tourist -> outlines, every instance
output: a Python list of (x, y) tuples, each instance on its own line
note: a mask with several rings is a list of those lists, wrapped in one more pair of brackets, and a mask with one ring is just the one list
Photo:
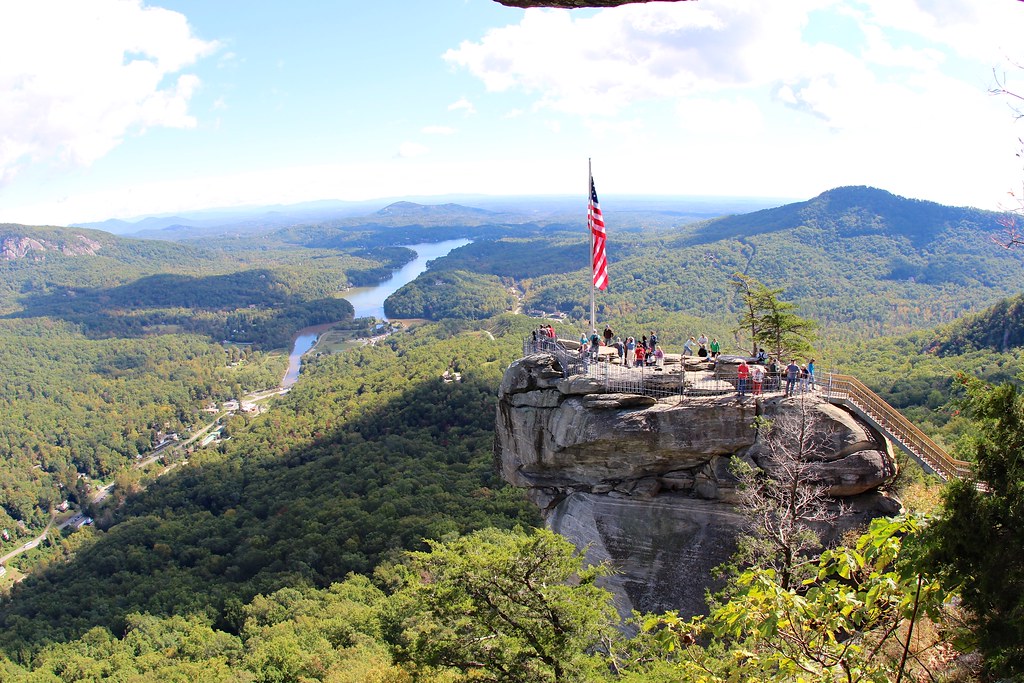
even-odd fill
[(626, 368), (632, 367), (635, 357), (636, 343), (634, 338), (631, 336), (627, 338), (625, 347), (626, 349)]
[(766, 363), (768, 355), (763, 348), (759, 348), (756, 357), (756, 362), (760, 364)]
[(796, 382), (800, 372), (800, 368), (795, 359), (791, 359), (790, 364), (785, 368), (786, 372), (786, 385), (785, 396), (792, 396), (795, 392)]
[(606, 326), (603, 332), (605, 346), (611, 346), (612, 341), (614, 334), (610, 326)]
[(648, 337), (645, 335), (643, 335), (641, 340), (639, 346), (645, 349), (645, 351), (650, 348), (648, 345)]
[(620, 338), (616, 337), (614, 342), (611, 345), (615, 350), (621, 366), (624, 363), (625, 347)]
[(742, 359), (737, 369), (737, 386), (739, 398), (744, 399), (747, 388), (747, 383), (750, 376), (750, 368), (745, 360)]
[(585, 347), (589, 346), (587, 337), (585, 333), (581, 333), (581, 335), (579, 339), (579, 343), (581, 347)]
[(655, 367), (662, 368), (664, 364), (664, 352), (660, 346), (656, 346), (654, 354), (655, 362)]
[(709, 341), (705, 334), (702, 332), (698, 338), (697, 342), (699, 346), (699, 350), (703, 351), (703, 353), (698, 352), (698, 355), (705, 357), (707, 356), (707, 348)]
[(768, 378), (766, 387), (766, 391), (771, 391), (778, 390), (781, 386), (779, 371), (778, 359), (771, 356), (767, 370)]
[(751, 369), (751, 379), (753, 387), (752, 394), (754, 396), (758, 396), (762, 394), (762, 388), (765, 375), (765, 369), (760, 365), (754, 365)]
[(595, 329), (590, 338), (590, 350), (593, 360), (597, 361), (600, 355), (599, 351), (600, 347), (600, 338), (597, 334)]
[(653, 350), (656, 348), (658, 343), (658, 339), (656, 331), (651, 331), (649, 338), (650, 346)]
[(809, 384), (810, 390), (815, 390), (815, 359), (811, 358), (807, 365)]
[(694, 347), (696, 343), (694, 337), (691, 336), (684, 344), (683, 349), (683, 356), (689, 356), (693, 355), (694, 351)]
[(711, 358), (716, 359), (720, 354), (720, 344), (716, 337), (711, 339), (710, 346)]
[(645, 363), (646, 351), (645, 347), (641, 344), (636, 347), (635, 352), (635, 362), (638, 367), (642, 367)]
[(809, 383), (809, 373), (807, 367), (803, 366), (800, 371), (800, 389), (801, 393), (805, 393), (808, 391)]

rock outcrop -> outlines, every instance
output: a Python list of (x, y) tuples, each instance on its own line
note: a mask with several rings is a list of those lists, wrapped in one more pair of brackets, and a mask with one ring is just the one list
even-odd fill
[(38, 239), (23, 235), (10, 235), (0, 238), (0, 260), (15, 260), (33, 257), (37, 258), (44, 257), (48, 251), (70, 256), (95, 255), (103, 247), (100, 243), (83, 235), (75, 235), (73, 239), (61, 240)]
[(775, 421), (802, 409), (816, 415), (818, 452), (813, 479), (828, 486), (830, 494), (845, 501), (847, 526), (875, 515), (897, 513), (900, 504), (877, 490), (896, 475), (895, 463), (888, 442), (855, 416), (810, 394), (788, 399), (782, 396), (737, 402), (735, 395), (656, 399), (642, 395), (606, 393), (600, 380), (584, 377), (563, 378), (554, 356), (542, 353), (524, 357), (510, 366), (500, 384), (495, 447), (497, 464), (505, 481), (527, 489), (530, 499), (543, 510), (548, 525), (586, 550), (593, 561), (607, 560), (619, 571), (608, 584), (616, 593), (621, 612), (678, 609), (690, 615), (704, 610), (704, 590), (713, 584), (711, 568), (729, 559), (743, 521), (734, 508), (737, 482), (729, 467), (732, 457), (771, 469), (753, 424), (758, 415)]

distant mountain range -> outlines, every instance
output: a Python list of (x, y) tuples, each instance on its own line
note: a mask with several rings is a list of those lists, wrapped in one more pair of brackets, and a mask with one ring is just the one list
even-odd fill
[[(375, 224), (451, 224), (461, 221), (469, 225), (485, 223), (519, 223), (541, 220), (551, 221), (576, 220), (586, 212), (586, 200), (576, 196), (533, 196), (505, 197), (470, 195), (439, 197), (383, 199), (354, 202), (328, 200), (295, 204), (188, 212), (166, 216), (151, 216), (132, 221), (113, 219), (97, 222), (75, 223), (72, 227), (92, 228), (114, 234), (151, 239), (174, 240), (264, 232), (305, 224), (335, 224), (339, 227), (368, 223)], [(698, 220), (779, 205), (786, 200), (755, 198), (684, 196), (677, 197), (608, 196), (603, 207), (607, 215), (626, 214), (643, 214)]]

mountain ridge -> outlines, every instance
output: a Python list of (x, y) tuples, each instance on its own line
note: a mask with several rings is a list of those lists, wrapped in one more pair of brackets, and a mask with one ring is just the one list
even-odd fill
[(839, 235), (848, 237), (871, 234), (906, 237), (917, 246), (944, 230), (967, 225), (993, 231), (1001, 228), (998, 222), (999, 213), (968, 207), (953, 207), (926, 200), (907, 198), (870, 186), (843, 186), (828, 190), (808, 200), (753, 212), (714, 219), (694, 231), (699, 238), (713, 238), (743, 237), (805, 226), (833, 230)]

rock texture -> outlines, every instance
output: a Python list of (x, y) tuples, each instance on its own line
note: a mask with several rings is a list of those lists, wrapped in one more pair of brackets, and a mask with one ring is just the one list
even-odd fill
[(74, 239), (56, 241), (52, 240), (36, 239), (26, 236), (9, 235), (0, 239), (0, 260), (15, 260), (27, 258), (44, 258), (47, 252), (54, 252), (72, 256), (87, 255), (94, 255), (103, 247), (100, 243), (81, 235), (75, 235)]
[(755, 465), (769, 466), (752, 425), (757, 415), (777, 420), (800, 409), (800, 401), (822, 419), (818, 441), (824, 446), (814, 476), (849, 507), (848, 524), (900, 510), (898, 503), (877, 490), (895, 476), (896, 470), (888, 442), (855, 416), (810, 394), (801, 399), (776, 397), (739, 403), (734, 395), (662, 399), (630, 394), (604, 393), (601, 382), (580, 376), (564, 379), (553, 355), (536, 353), (511, 364), (500, 385), (495, 446), (497, 464), (505, 481), (527, 489), (529, 496), (544, 512), (548, 525), (587, 550), (592, 561), (609, 560), (619, 573), (610, 580), (624, 615), (634, 608), (646, 611), (678, 609), (690, 615), (704, 610), (704, 590), (711, 585), (711, 569), (731, 556), (742, 521), (733, 508), (737, 484), (728, 467), (735, 455)]

